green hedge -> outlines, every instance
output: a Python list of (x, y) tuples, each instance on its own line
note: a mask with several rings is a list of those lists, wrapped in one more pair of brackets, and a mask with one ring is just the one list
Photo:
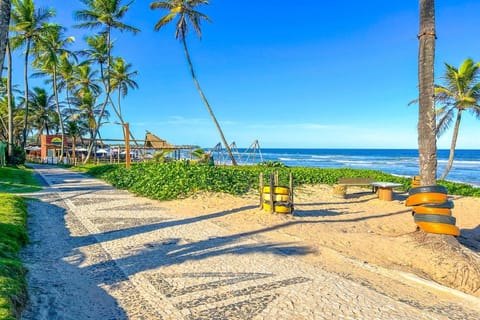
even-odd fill
[[(103, 165), (87, 168), (88, 173), (103, 179), (120, 189), (126, 189), (138, 194), (161, 200), (167, 200), (186, 197), (200, 190), (229, 193), (235, 195), (240, 195), (258, 187), (258, 178), (260, 171), (267, 177), (274, 172), (279, 172), (280, 185), (288, 185), (289, 172), (294, 175), (294, 182), (296, 186), (306, 184), (336, 184), (339, 178), (360, 177), (368, 177), (380, 181), (385, 181), (401, 183), (405, 191), (410, 187), (411, 179), (392, 175), (380, 171), (356, 169), (333, 169), (298, 167), (243, 166), (210, 166), (184, 161), (177, 161), (168, 163), (141, 163), (132, 165), (131, 169), (127, 170), (121, 165)], [(440, 184), (448, 186), (450, 194), (473, 196), (480, 196), (480, 189), (467, 185), (441, 181)]]

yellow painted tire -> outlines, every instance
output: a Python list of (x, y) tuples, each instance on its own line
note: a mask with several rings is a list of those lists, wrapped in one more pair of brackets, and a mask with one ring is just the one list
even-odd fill
[(413, 209), (414, 213), (417, 214), (428, 214), (447, 215), (452, 215), (451, 210), (452, 209), (446, 208), (441, 208), (422, 206), (414, 206)]
[(448, 197), (447, 194), (441, 193), (432, 193), (426, 192), (428, 193), (420, 193), (411, 195), (407, 198), (406, 202), (406, 206), (415, 206), (423, 204), (434, 203), (442, 203), (446, 202)]
[[(288, 187), (283, 187), (278, 186), (274, 187), (273, 193), (276, 194), (285, 195), (289, 195), (290, 193), (290, 191)], [(264, 186), (263, 189), (263, 193), (266, 194), (270, 194), (270, 187), (268, 186)]]
[[(290, 201), (290, 197), (289, 195), (279, 194), (275, 194), (274, 193), (273, 198), (275, 202), (281, 201), (279, 202), (286, 202)], [(270, 197), (270, 193), (264, 193), (264, 195), (263, 196), (265, 201), (271, 201)]]
[[(292, 212), (292, 207), (288, 205), (275, 204), (274, 207), (274, 212), (279, 213), (284, 213), (288, 214)], [(263, 205), (263, 209), (266, 211), (270, 212), (271, 208), (271, 204), (266, 202), (264, 202)]]
[(459, 228), (454, 225), (448, 224), (439, 223), (427, 222), (416, 222), (417, 225), (424, 231), (428, 233), (442, 234), (455, 236), (459, 236), (460, 232)]

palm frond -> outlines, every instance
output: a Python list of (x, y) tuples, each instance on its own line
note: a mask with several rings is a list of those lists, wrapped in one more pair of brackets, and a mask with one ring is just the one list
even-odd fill
[(436, 131), (437, 136), (440, 137), (450, 127), (453, 122), (454, 114), (454, 109), (452, 108), (442, 114), (438, 119)]

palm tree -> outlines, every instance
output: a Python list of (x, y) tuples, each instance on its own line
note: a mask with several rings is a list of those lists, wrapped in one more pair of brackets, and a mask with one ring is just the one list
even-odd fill
[(37, 138), (37, 145), (39, 142), (39, 138), (41, 134), (46, 133), (47, 135), (51, 133), (51, 131), (56, 125), (57, 118), (54, 117), (56, 104), (55, 103), (55, 99), (53, 94), (49, 94), (44, 88), (34, 87), (32, 91), (29, 94), (29, 101), (31, 112), (31, 123), (33, 128), (36, 129), (38, 135)]
[(435, 85), (435, 100), (440, 103), (441, 107), (437, 108), (438, 123), (437, 128), (437, 133), (440, 137), (451, 125), (456, 113), (456, 117), (451, 144), (448, 162), (445, 170), (440, 179), (445, 179), (453, 165), (455, 149), (457, 140), (463, 111), (470, 110), (476, 117), (480, 119), (480, 108), (479, 104), (480, 92), (480, 63), (475, 64), (473, 60), (468, 58), (460, 65), (459, 69), (445, 63), (446, 70), (443, 78), (445, 82), (445, 86)]
[(435, 9), (434, 0), (420, 0), (420, 31), (418, 35), (419, 41), (418, 68), (419, 92), (419, 109), (418, 132), (419, 157), (421, 185), (436, 185), (437, 165), (436, 126), (436, 121), (434, 99), (434, 66), (435, 44)]
[(159, 20), (155, 26), (155, 30), (157, 31), (169, 23), (177, 17), (176, 26), (175, 38), (181, 41), (194, 83), (220, 135), (222, 141), (233, 165), (237, 165), (236, 161), (226, 140), (222, 130), (219, 124), (207, 99), (204, 94), (196, 77), (193, 66), (187, 46), (186, 37), (190, 25), (194, 29), (199, 37), (202, 35), (200, 25), (200, 20), (211, 21), (209, 17), (202, 13), (194, 9), (198, 6), (209, 4), (208, 0), (167, 0), (163, 1), (157, 1), (150, 4), (150, 9), (161, 9), (168, 10), (168, 13)]
[(8, 34), (10, 21), (11, 9), (11, 0), (0, 0), (0, 67), (0, 79), (2, 76), (2, 74), (5, 54), (8, 41)]
[(13, 4), (11, 15), (12, 24), (11, 29), (14, 33), (11, 43), (12, 48), (15, 49), (21, 46), (25, 46), (24, 75), (24, 90), (25, 94), (24, 98), (25, 104), (25, 108), (23, 136), (23, 147), (25, 146), (27, 137), (28, 125), (28, 94), (29, 90), (28, 75), (28, 69), (30, 52), (32, 44), (36, 44), (40, 41), (42, 32), (45, 30), (45, 24), (49, 18), (55, 16), (55, 10), (43, 8), (36, 9), (33, 0), (13, 0), (12, 4)]
[[(124, 137), (125, 139), (125, 124), (122, 113), (121, 106), (121, 98), (125, 98), (128, 93), (129, 88), (132, 89), (137, 89), (138, 85), (132, 78), (137, 75), (137, 71), (131, 71), (132, 66), (130, 63), (126, 63), (124, 59), (118, 57), (112, 60), (112, 68), (110, 77), (110, 86), (113, 93), (116, 89), (118, 93), (117, 104), (117, 108), (112, 100), (111, 103), (112, 107), (118, 117), (123, 129)], [(138, 144), (131, 131), (129, 131), (130, 136), (132, 140), (138, 148)]]
[(57, 114), (58, 116), (61, 133), (61, 140), (62, 138), (61, 146), (60, 161), (62, 161), (65, 147), (64, 144), (65, 133), (58, 95), (59, 91), (58, 86), (58, 69), (60, 62), (60, 57), (68, 55), (72, 53), (65, 48), (68, 44), (74, 41), (74, 37), (64, 37), (63, 32), (64, 28), (57, 24), (53, 24), (48, 27), (48, 29), (42, 36), (42, 40), (35, 49), (35, 55), (34, 66), (41, 70), (42, 73), (51, 75), (51, 80), (55, 101)]
[(71, 79), (73, 88), (78, 88), (74, 93), (77, 95), (81, 96), (86, 93), (92, 93), (97, 96), (101, 93), (101, 87), (96, 83), (100, 80), (96, 77), (98, 76), (98, 72), (92, 69), (91, 65), (87, 62), (83, 62), (78, 65), (73, 66), (73, 74)]
[(73, 117), (72, 119), (66, 122), (65, 129), (66, 134), (71, 137), (72, 145), (72, 152), (73, 164), (76, 165), (76, 140), (77, 136), (79, 136), (81, 131), (80, 127), (77, 121), (75, 121)]
[[(111, 49), (112, 45), (111, 36), (112, 29), (116, 29), (122, 31), (129, 31), (135, 34), (141, 30), (125, 24), (120, 21), (125, 15), (133, 1), (126, 5), (121, 5), (122, 0), (81, 0), (87, 7), (87, 9), (77, 11), (75, 14), (77, 20), (84, 21), (75, 26), (82, 28), (102, 28), (102, 33), (105, 37), (105, 42), (107, 51), (106, 66), (106, 70), (104, 76), (108, 77), (105, 80), (103, 77), (105, 88), (105, 100), (101, 108), (101, 111), (96, 126), (96, 131), (93, 138), (95, 139), (100, 128), (107, 104), (109, 103), (111, 91), (109, 78), (110, 74), (111, 56)], [(89, 147), (89, 148), (85, 162), (87, 162), (93, 148), (93, 140)]]
[(125, 98), (128, 93), (129, 89), (138, 89), (138, 85), (132, 78), (139, 73), (136, 71), (131, 71), (132, 66), (130, 63), (126, 63), (124, 59), (118, 57), (113, 59), (112, 68), (110, 78), (110, 84), (112, 91), (118, 90), (117, 105), (118, 109), (116, 108), (118, 112), (119, 117), (122, 118), (121, 103), (121, 98)]

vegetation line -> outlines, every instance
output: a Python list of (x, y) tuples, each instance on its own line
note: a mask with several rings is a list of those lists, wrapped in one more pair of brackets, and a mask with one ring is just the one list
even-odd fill
[[(102, 179), (121, 189), (125, 189), (142, 196), (160, 200), (169, 200), (187, 197), (198, 191), (222, 192), (237, 195), (241, 195), (258, 188), (258, 178), (261, 171), (266, 177), (278, 170), (281, 185), (288, 185), (288, 178), (290, 172), (294, 175), (295, 185), (312, 184), (336, 184), (340, 178), (361, 177), (372, 178), (378, 181), (388, 181), (402, 184), (405, 192), (411, 185), (411, 178), (397, 176), (374, 170), (339, 168), (332, 169), (299, 167), (286, 167), (276, 162), (270, 162), (254, 166), (210, 166), (205, 164), (186, 161), (177, 161), (164, 163), (142, 163), (134, 164), (129, 171), (119, 165), (107, 165), (83, 167), (83, 171)], [(446, 186), (452, 195), (458, 195), (480, 197), (480, 189), (466, 184), (442, 181), (437, 184)]]

